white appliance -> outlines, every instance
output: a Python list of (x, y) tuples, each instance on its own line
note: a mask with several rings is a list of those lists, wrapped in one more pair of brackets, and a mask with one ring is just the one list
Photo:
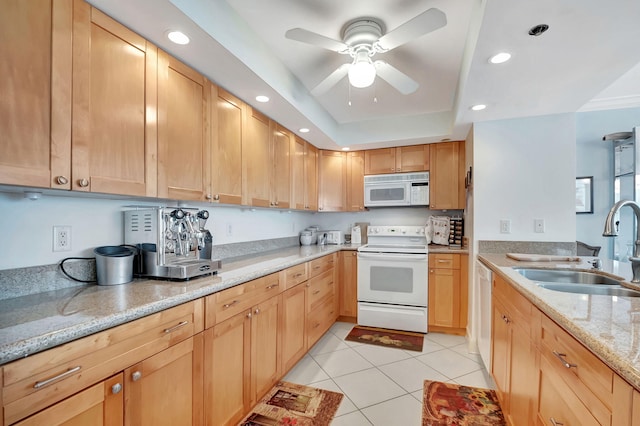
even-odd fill
[(358, 325), (427, 333), (428, 269), (428, 252), (424, 226), (369, 226), (368, 231), (368, 244), (358, 248), (358, 277), (357, 281), (358, 315)]
[(342, 231), (332, 230), (329, 230), (325, 231), (320, 231), (319, 234), (323, 236), (325, 244), (336, 244), (334, 245), (342, 244), (344, 241), (343, 233)]
[(476, 279), (474, 292), (477, 296), (475, 310), (475, 319), (477, 326), (477, 341), (479, 352), (487, 370), (490, 371), (491, 367), (491, 333), (492, 311), (492, 271), (478, 260), (476, 260)]
[(419, 172), (417, 173), (404, 173), (377, 175), (369, 175), (364, 177), (364, 193), (365, 197), (364, 206), (369, 207), (410, 206), (425, 206), (429, 204), (429, 172)]

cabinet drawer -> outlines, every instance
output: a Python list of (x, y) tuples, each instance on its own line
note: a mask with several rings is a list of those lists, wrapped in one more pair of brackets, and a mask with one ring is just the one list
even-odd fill
[(307, 315), (307, 347), (310, 348), (331, 326), (336, 318), (335, 311), (335, 301), (333, 296), (323, 301), (319, 306)]
[(334, 295), (334, 275), (332, 269), (316, 277), (309, 279), (308, 283), (307, 306), (307, 313), (317, 308), (328, 297)]
[(540, 373), (540, 387), (538, 417), (538, 424), (552, 425), (552, 418), (558, 425), (571, 426), (589, 426), (610, 425), (610, 419), (602, 419), (604, 422), (599, 423), (589, 411), (580, 399), (576, 397), (571, 388), (560, 376), (556, 374), (555, 370), (547, 358), (543, 356), (541, 360)]
[(186, 339), (203, 330), (203, 315), (202, 300), (196, 300), (57, 347), (8, 364), (3, 367), (3, 399), (5, 424), (11, 424), (98, 382), (177, 343)]
[(531, 328), (527, 326), (527, 324), (531, 325), (531, 318), (533, 314), (532, 310), (533, 306), (530, 302), (509, 284), (505, 281), (496, 277), (493, 280), (493, 295), (503, 303), (509, 316), (508, 320), (516, 322), (529, 332)]
[(308, 263), (307, 262), (288, 268), (284, 272), (284, 278), (285, 284), (284, 288), (287, 289), (294, 287), (294, 286), (307, 280), (308, 276)]
[(308, 262), (309, 264), (309, 278), (314, 277), (324, 272), (334, 268), (336, 255), (334, 252), (334, 254), (325, 256)]
[(206, 316), (206, 329), (225, 320), (256, 304), (260, 303), (273, 296), (281, 293), (281, 284), (278, 273), (274, 273), (228, 289), (219, 292), (205, 298)]
[(600, 422), (606, 424), (602, 419), (607, 418), (613, 403), (613, 392), (614, 372), (587, 349), (547, 317), (542, 316), (541, 347), (542, 357), (546, 359), (556, 373), (570, 388)]
[(460, 255), (458, 254), (435, 253), (433, 254), (429, 254), (429, 268), (441, 268), (456, 269), (460, 269)]

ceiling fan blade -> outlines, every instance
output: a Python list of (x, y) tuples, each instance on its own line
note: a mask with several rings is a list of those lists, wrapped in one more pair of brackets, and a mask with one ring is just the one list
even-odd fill
[(413, 93), (419, 88), (419, 84), (405, 74), (386, 62), (380, 61), (375, 61), (374, 64), (376, 68), (377, 75), (401, 93), (401, 94), (406, 95)]
[(348, 74), (348, 71), (351, 66), (351, 62), (340, 66), (328, 76), (314, 88), (312, 89), (311, 94), (317, 96), (324, 94), (334, 86)]
[(401, 25), (395, 29), (381, 37), (376, 44), (377, 48), (382, 51), (388, 51), (419, 37), (443, 27), (447, 24), (446, 15), (440, 10), (436, 8), (431, 8)]
[(333, 51), (341, 53), (348, 50), (348, 46), (344, 43), (304, 29), (298, 28), (288, 30), (285, 34), (285, 37), (289, 39), (321, 47)]

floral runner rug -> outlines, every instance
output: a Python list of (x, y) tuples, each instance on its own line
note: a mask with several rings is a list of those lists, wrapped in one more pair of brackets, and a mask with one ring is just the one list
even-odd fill
[(507, 426), (494, 390), (479, 388), (426, 380), (423, 389), (422, 426), (446, 426), (450, 425), (463, 426)]
[(278, 425), (315, 426), (329, 426), (344, 396), (340, 393), (281, 381), (274, 386), (258, 403), (239, 425), (244, 426), (271, 426)]
[(424, 335), (419, 333), (408, 332), (361, 326), (354, 326), (345, 340), (368, 344), (377, 345), (387, 347), (403, 349), (414, 351), (422, 351)]

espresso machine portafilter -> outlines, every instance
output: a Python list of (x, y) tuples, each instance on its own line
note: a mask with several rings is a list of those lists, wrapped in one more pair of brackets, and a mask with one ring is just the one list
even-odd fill
[(213, 236), (205, 227), (209, 214), (208, 210), (200, 210), (196, 208), (176, 207), (162, 207), (152, 208), (144, 207), (124, 211), (124, 236), (125, 244), (137, 246), (139, 250), (139, 257), (136, 263), (136, 274), (143, 276), (174, 279), (185, 279), (214, 273), (221, 268), (221, 261), (217, 259), (212, 259)]

